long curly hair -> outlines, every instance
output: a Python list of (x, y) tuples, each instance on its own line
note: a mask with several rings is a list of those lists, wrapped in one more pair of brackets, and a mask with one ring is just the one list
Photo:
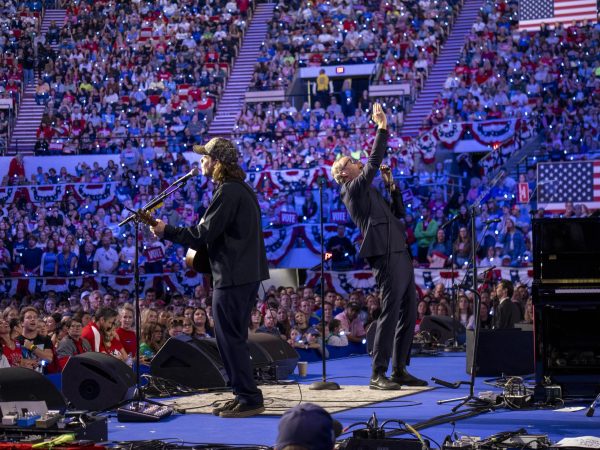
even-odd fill
[(215, 182), (220, 183), (228, 179), (237, 179), (241, 181), (244, 181), (246, 177), (244, 170), (236, 163), (230, 164), (216, 160), (215, 165), (212, 177)]

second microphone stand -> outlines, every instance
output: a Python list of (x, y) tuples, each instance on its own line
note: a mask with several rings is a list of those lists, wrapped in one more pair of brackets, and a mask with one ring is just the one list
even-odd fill
[(320, 226), (320, 254), (321, 252), (320, 273), (321, 319), (321, 342), (322, 372), (322, 381), (312, 383), (309, 388), (311, 390), (339, 390), (340, 388), (339, 384), (331, 381), (327, 381), (326, 370), (326, 341), (325, 304), (325, 292), (324, 288), (325, 282), (325, 257), (324, 234), (323, 193), (323, 188), (325, 181), (325, 177), (319, 177), (318, 181), (319, 189), (320, 206), (319, 210)]
[(474, 324), (473, 355), (471, 361), (470, 374), (470, 378), (469, 382), (458, 382), (458, 384), (469, 384), (469, 392), (468, 396), (438, 401), (437, 404), (459, 401), (459, 404), (452, 408), (453, 413), (464, 405), (471, 401), (481, 402), (474, 392), (475, 382), (477, 371), (477, 357), (479, 341), (479, 336), (481, 324), (480, 310), (481, 298), (477, 288), (477, 282), (476, 239), (475, 217), (476, 207), (472, 206), (470, 211), (471, 239), (472, 287), (464, 289), (474, 294)]

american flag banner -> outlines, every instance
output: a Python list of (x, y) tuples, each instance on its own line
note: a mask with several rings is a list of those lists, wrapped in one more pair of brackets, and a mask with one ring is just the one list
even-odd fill
[(596, 22), (598, 17), (598, 7), (597, 0), (521, 0), (519, 3), (519, 30), (529, 30), (534, 31), (539, 29), (542, 24), (548, 24), (553, 25), (557, 23), (571, 24), (575, 22), (581, 22), (586, 21), (590, 23)]
[(537, 167), (538, 206), (547, 212), (560, 213), (565, 211), (565, 202), (570, 202), (574, 204), (584, 204), (591, 210), (600, 209), (600, 161), (571, 161), (573, 162), (540, 163)]

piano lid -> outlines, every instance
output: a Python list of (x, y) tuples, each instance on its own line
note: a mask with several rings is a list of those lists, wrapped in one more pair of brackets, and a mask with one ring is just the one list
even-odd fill
[(600, 284), (600, 218), (592, 217), (591, 218), (547, 219), (533, 219), (534, 280), (544, 284), (565, 284), (569, 285), (578, 284)]

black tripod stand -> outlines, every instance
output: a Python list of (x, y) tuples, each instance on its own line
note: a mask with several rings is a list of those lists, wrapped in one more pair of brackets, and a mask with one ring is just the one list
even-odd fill
[(150, 216), (150, 212), (159, 207), (165, 198), (184, 185), (188, 179), (198, 174), (198, 168), (194, 169), (176, 181), (164, 190), (155, 198), (151, 200), (138, 211), (126, 208), (131, 214), (118, 225), (121, 227), (133, 221), (135, 230), (134, 293), (136, 348), (135, 369), (136, 381), (136, 388), (132, 399), (124, 400), (113, 408), (117, 408), (117, 417), (120, 422), (133, 422), (156, 421), (169, 416), (173, 412), (173, 408), (156, 401), (146, 398), (140, 382), (140, 341), (141, 315), (139, 294), (140, 288), (139, 253), (140, 223), (154, 225), (154, 219)]
[(327, 380), (326, 373), (326, 341), (325, 337), (326, 333), (325, 314), (325, 292), (324, 288), (325, 282), (325, 272), (324, 274), (325, 260), (324, 231), (323, 196), (323, 188), (325, 181), (325, 177), (319, 177), (318, 181), (319, 189), (320, 207), (319, 211), (320, 229), (320, 252), (321, 256), (320, 269), (320, 285), (321, 307), (321, 346), (322, 368), (322, 381), (312, 383), (309, 388), (311, 390), (339, 390), (340, 388), (339, 384)]
[(452, 388), (457, 388), (463, 384), (469, 384), (469, 396), (437, 401), (438, 404), (458, 401), (461, 402), (452, 409), (453, 413), (462, 406), (471, 401), (480, 401), (474, 393), (475, 380), (477, 371), (477, 355), (479, 340), (479, 335), (481, 324), (480, 310), (481, 300), (480, 294), (477, 290), (477, 267), (476, 252), (477, 242), (475, 224), (475, 219), (476, 207), (472, 205), (470, 213), (471, 239), (471, 244), (472, 284), (471, 288), (465, 287), (464, 289), (473, 293), (475, 306), (474, 311), (474, 326), (473, 355), (471, 360), (470, 375), (470, 381), (461, 381), (454, 383), (448, 383), (438, 379), (432, 379), (438, 384)]

